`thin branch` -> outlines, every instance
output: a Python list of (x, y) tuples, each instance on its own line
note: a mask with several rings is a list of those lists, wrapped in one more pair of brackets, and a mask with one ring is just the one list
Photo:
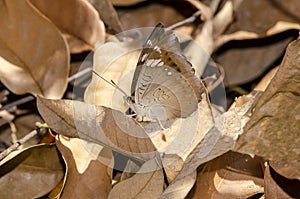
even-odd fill
[(26, 142), (30, 139), (34, 137), (34, 136), (38, 134), (38, 130), (34, 130), (30, 132), (30, 133), (26, 135), (14, 144), (12, 145), (8, 148), (2, 152), (0, 154), (0, 162), (3, 159), (12, 152), (16, 150), (18, 147)]
[(196, 12), (190, 17), (184, 20), (174, 24), (166, 28), (166, 30), (173, 30), (181, 26), (192, 23), (193, 22), (200, 16), (201, 12), (202, 11), (198, 11)]

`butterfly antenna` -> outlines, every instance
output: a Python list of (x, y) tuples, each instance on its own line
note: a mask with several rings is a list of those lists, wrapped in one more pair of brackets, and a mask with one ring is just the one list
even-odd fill
[(94, 73), (103, 80), (112, 86), (116, 88), (126, 96), (128, 96), (125, 91), (120, 88), (112, 79), (111, 82), (106, 79), (100, 75), (95, 71), (93, 70), (92, 72)]

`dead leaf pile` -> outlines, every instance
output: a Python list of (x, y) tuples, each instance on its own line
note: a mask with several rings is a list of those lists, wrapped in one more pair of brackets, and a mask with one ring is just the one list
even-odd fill
[[(216, 0), (158, 1), (124, 0), (54, 0), (50, 1), (32, 0), (0, 0), (0, 144), (1, 156), (0, 166), (1, 198), (186, 198), (300, 198), (300, 172), (300, 60), (299, 17), (300, 3), (295, 0), (280, 1), (276, 0)], [(162, 22), (166, 28), (171, 27), (179, 39), (183, 53), (192, 64), (198, 77), (204, 77), (208, 89), (202, 95), (196, 111), (186, 118), (177, 118), (167, 122), (168, 129), (162, 130), (156, 122), (135, 119), (125, 114), (128, 109), (121, 92), (98, 76), (84, 73), (94, 70), (129, 94), (134, 71), (143, 43), (158, 22)], [(194, 18), (190, 17), (199, 11), (201, 15)], [(33, 137), (27, 137), (31, 131), (36, 132)]]

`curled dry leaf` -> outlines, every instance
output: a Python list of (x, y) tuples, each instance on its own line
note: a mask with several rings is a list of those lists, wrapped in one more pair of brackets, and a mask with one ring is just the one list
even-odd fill
[(0, 0), (0, 26), (4, 27), (0, 33), (0, 40), (2, 41), (0, 45), (0, 79), (6, 87), (16, 94), (21, 94), (30, 93), (34, 95), (41, 95), (50, 98), (61, 98), (66, 88), (69, 68), (69, 54), (64, 41), (60, 33), (55, 26), (37, 12), (27, 1), (9, 0)]
[(137, 124), (135, 120), (124, 115), (124, 113), (105, 107), (92, 105), (77, 101), (67, 100), (52, 100), (39, 97), (37, 99), (38, 108), (40, 113), (49, 126), (60, 134), (68, 137), (79, 138), (105, 146), (130, 157), (136, 159), (143, 161), (156, 157), (156, 150), (153, 144), (144, 130), (141, 126)]
[[(111, 199), (136, 198), (143, 199), (158, 198), (162, 192), (163, 191), (164, 181), (163, 171), (162, 170), (158, 168), (157, 162), (153, 159), (144, 163), (140, 170), (132, 177), (115, 185), (111, 192), (110, 193), (108, 198)], [(151, 169), (155, 168), (154, 169), (154, 171), (149, 172), (149, 167)]]
[(111, 178), (107, 171), (107, 162), (102, 162), (101, 160), (97, 160), (99, 154), (102, 147), (96, 146), (96, 144), (88, 143), (84, 141), (75, 138), (68, 140), (64, 139), (61, 135), (56, 141), (57, 146), (63, 157), (66, 162), (67, 169), (66, 178), (60, 198), (107, 198), (108, 195), (111, 189)]
[[(293, 35), (282, 34), (280, 35), (274, 35), (293, 28), (298, 29), (295, 19), (291, 13), (286, 12), (282, 6), (291, 7), (298, 9), (300, 5), (299, 2), (291, 4), (290, 1), (285, 1), (281, 3), (278, 1), (242, 1), (237, 9), (235, 9), (235, 20), (229, 27), (222, 37), (217, 38), (217, 41), (215, 50), (223, 45), (225, 41), (234, 40), (219, 51), (218, 61), (224, 68), (226, 75), (224, 81), (225, 85), (229, 86), (246, 83), (258, 77), (282, 55), (288, 43), (293, 39)], [(258, 10), (268, 10), (268, 12), (258, 12)]]
[(24, 150), (17, 155), (12, 158), (13, 154), (1, 161), (0, 172), (0, 180), (1, 184), (0, 189), (0, 198), (12, 198), (16, 199), (21, 198), (38, 198), (43, 196), (48, 193), (60, 182), (64, 175), (64, 167), (61, 163), (60, 155), (55, 145), (51, 144), (42, 144), (31, 147)]
[(300, 194), (299, 186), (300, 186), (299, 180), (293, 180), (285, 178), (274, 171), (271, 166), (267, 166), (265, 170), (264, 180), (265, 180), (264, 186), (265, 192), (265, 198), (285, 198), (287, 199), (298, 198)]
[(62, 1), (58, 0), (46, 1), (34, 0), (30, 0), (31, 3), (54, 23), (66, 36), (69, 46), (71, 53), (78, 53), (87, 50), (92, 50), (97, 42), (103, 42), (105, 38), (105, 28), (103, 22), (101, 21), (97, 12), (94, 8), (88, 1), (82, 0), (66, 0)]
[[(281, 163), (284, 163), (290, 166), (299, 164), (300, 150), (299, 151), (300, 141), (300, 125), (299, 121), (300, 113), (299, 95), (300, 85), (299, 81), (300, 77), (299, 69), (300, 63), (300, 41), (299, 39), (289, 44), (283, 61), (279, 67), (278, 71), (275, 75), (264, 93), (261, 97), (256, 106), (252, 117), (245, 127), (245, 131), (238, 141), (235, 150), (246, 153), (259, 155), (269, 160)], [(299, 167), (294, 167), (298, 174), (294, 177), (299, 179), (300, 172)], [(290, 176), (289, 174), (282, 173), (280, 174)]]
[(197, 180), (193, 191), (189, 194), (190, 198), (199, 198), (200, 195), (202, 199), (203, 198), (247, 198), (254, 195), (258, 193), (263, 193), (263, 172), (261, 168), (261, 159), (256, 157), (252, 159), (250, 156), (236, 153), (232, 152), (228, 152), (217, 158), (207, 163), (199, 168), (198, 171)]

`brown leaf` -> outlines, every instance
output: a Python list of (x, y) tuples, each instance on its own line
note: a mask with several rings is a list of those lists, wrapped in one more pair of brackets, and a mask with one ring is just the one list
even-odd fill
[(0, 0), (0, 26), (4, 27), (0, 33), (1, 44), (0, 45), (0, 78), (4, 85), (17, 94), (21, 94), (30, 93), (34, 95), (40, 95), (51, 98), (61, 98), (66, 88), (69, 68), (69, 54), (64, 41), (54, 25), (40, 15), (27, 1), (9, 0)]
[[(260, 75), (281, 56), (288, 43), (292, 40), (295, 35), (289, 34), (273, 35), (273, 37), (265, 38), (271, 34), (276, 34), (289, 29), (290, 28), (296, 28), (295, 24), (299, 22), (295, 19), (292, 14), (287, 11), (286, 7), (293, 7), (296, 11), (300, 6), (300, 2), (292, 0), (282, 2), (276, 1), (243, 1), (235, 12), (235, 20), (225, 33), (224, 37), (218, 38), (218, 42), (217, 46), (220, 46), (221, 40), (228, 39), (235, 36), (238, 41), (234, 41), (225, 46), (218, 58), (218, 60), (224, 68), (226, 74), (224, 82), (227, 86), (242, 84), (252, 80), (256, 78)], [(278, 26), (274, 27), (280, 21), (284, 22), (284, 25)], [(241, 41), (245, 36), (249, 38), (245, 41)], [(247, 40), (257, 38), (264, 38), (259, 40)], [(242, 32), (247, 33), (248, 34), (239, 34)], [(264, 11), (268, 9), (268, 13)], [(288, 27), (287, 23), (290, 22)]]
[(198, 140), (197, 146), (189, 153), (187, 157), (180, 172), (163, 193), (161, 198), (172, 198), (177, 197), (182, 198), (186, 196), (190, 191), (194, 184), (196, 180), (197, 170), (198, 166), (211, 160), (225, 153), (234, 148), (235, 141), (240, 133), (241, 133), (244, 122), (248, 120), (248, 116), (244, 116), (251, 108), (256, 98), (252, 97), (248, 102), (239, 107), (232, 107), (229, 112), (227, 112), (220, 116), (214, 118), (214, 122), (215, 126), (211, 127), (209, 131), (205, 133), (205, 136)]
[(68, 137), (72, 137), (81, 138), (110, 148), (116, 151), (136, 159), (143, 160), (154, 158), (156, 155), (154, 146), (143, 128), (139, 125), (133, 119), (126, 116), (121, 112), (105, 107), (92, 105), (77, 101), (65, 100), (52, 100), (38, 97), (38, 108), (41, 115), (48, 124), (52, 128), (59, 133)]
[[(240, 30), (244, 30), (257, 33), (261, 36), (264, 36), (267, 31), (268, 30), (275, 25), (278, 21), (295, 22), (297, 23), (297, 20), (292, 16), (294, 15), (287, 10), (283, 11), (284, 7), (292, 7), (296, 10), (300, 8), (300, 4), (299, 1), (293, 0), (288, 0), (283, 2), (275, 1), (242, 1), (239, 7), (236, 11), (236, 19), (235, 23), (231, 25), (227, 32), (227, 33), (231, 33)], [(268, 13), (263, 11), (268, 10)]]
[(30, 0), (35, 7), (39, 10), (53, 22), (63, 33), (67, 34), (66, 38), (68, 42), (71, 53), (78, 53), (87, 50), (92, 50), (97, 42), (103, 42), (105, 38), (105, 28), (103, 23), (100, 19), (98, 13), (90, 3), (84, 0), (68, 0), (62, 1), (58, 0), (46, 1), (34, 0)]
[[(246, 124), (244, 132), (238, 141), (235, 149), (244, 153), (255, 154), (276, 162), (288, 164), (295, 164), (299, 163), (300, 152), (299, 148), (300, 144), (300, 127), (299, 116), (300, 110), (299, 97), (300, 83), (299, 85), (300, 73), (300, 57), (299, 53), (300, 49), (300, 40), (297, 40), (289, 44), (283, 61), (279, 67), (278, 71), (275, 75), (264, 93), (259, 100), (256, 106), (253, 115), (247, 124)], [(299, 170), (297, 176), (299, 178)]]
[(1, 184), (0, 191), (0, 198), (38, 198), (46, 194), (52, 190), (60, 181), (64, 175), (64, 170), (60, 157), (59, 153), (55, 145), (51, 144), (43, 144), (28, 148), (20, 153), (16, 156), (8, 160), (6, 159), (2, 160), (0, 168), (0, 176), (1, 176), (0, 180)]
[(110, 0), (112, 3), (113, 4), (117, 6), (128, 6), (139, 3), (145, 1), (143, 0)]
[(256, 194), (263, 192), (263, 172), (261, 168), (262, 159), (256, 157), (252, 159), (250, 156), (236, 153), (233, 152), (229, 152), (209, 162), (202, 166), (198, 170), (197, 180), (193, 191), (189, 194), (190, 198), (199, 198), (200, 195), (202, 198), (246, 198)]
[(88, 0), (96, 9), (98, 11), (99, 15), (107, 25), (117, 33), (122, 32), (122, 28), (121, 23), (118, 17), (117, 13), (112, 4), (109, 0)]
[(265, 197), (268, 198), (287, 198), (285, 199), (294, 198), (298, 198), (300, 194), (300, 192), (299, 188), (300, 184), (299, 180), (292, 180), (285, 178), (277, 173), (269, 166), (265, 169), (265, 181), (264, 185), (265, 189)]
[[(160, 194), (161, 194), (163, 190), (164, 180), (163, 171), (157, 167), (157, 162), (153, 159), (145, 163), (144, 164), (138, 172), (137, 174), (136, 174), (132, 177), (115, 185), (114, 187), (110, 193), (108, 198), (114, 199), (117, 198), (123, 199), (124, 198), (138, 198), (142, 199), (153, 198), (158, 198)], [(159, 170), (149, 171), (149, 168), (155, 168)]]
[(182, 168), (184, 162), (182, 158), (179, 156), (175, 154), (165, 154), (162, 159), (162, 164), (163, 162), (165, 172), (167, 177), (167, 179), (169, 183), (173, 181), (178, 174)]
[(134, 28), (147, 27), (154, 27), (159, 22), (161, 22), (167, 27), (177, 22), (184, 20), (186, 16), (191, 16), (195, 11), (191, 5), (187, 2), (183, 1), (173, 1), (170, 3), (167, 2), (163, 3), (148, 1), (144, 1), (144, 3), (140, 4), (135, 7), (131, 7), (123, 9), (121, 8), (117, 9), (119, 16), (120, 20), (125, 30)]
[(66, 140), (62, 137), (56, 140), (57, 147), (62, 154), (67, 165), (67, 175), (66, 180), (64, 184), (63, 190), (60, 198), (64, 199), (65, 198), (107, 198), (108, 195), (111, 189), (111, 178), (107, 171), (107, 164), (97, 159), (98, 154), (95, 155), (90, 153), (97, 151), (94, 146), (81, 140), (77, 139)]
[(281, 163), (270, 161), (269, 163), (272, 168), (279, 174), (286, 177), (287, 178), (291, 179), (295, 179), (300, 180), (300, 175), (299, 177), (300, 170), (299, 172), (300, 167), (300, 163), (299, 162), (287, 164), (283, 163)]

